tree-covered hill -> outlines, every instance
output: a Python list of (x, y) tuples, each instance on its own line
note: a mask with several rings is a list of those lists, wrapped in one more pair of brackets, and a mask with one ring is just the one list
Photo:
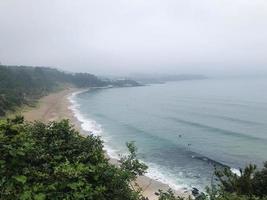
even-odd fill
[(77, 87), (98, 87), (109, 86), (109, 85), (122, 87), (123, 86), (136, 86), (140, 85), (135, 81), (127, 80), (122, 81), (120, 80), (109, 80), (107, 79), (103, 80), (94, 75), (87, 73), (68, 73), (62, 72), (56, 69), (44, 67), (11, 66), (6, 66), (0, 65), (0, 116), (5, 116), (6, 111), (15, 109), (15, 108), (24, 104), (28, 104), (46, 94), (57, 89), (61, 86), (65, 84), (69, 84), (73, 85)]

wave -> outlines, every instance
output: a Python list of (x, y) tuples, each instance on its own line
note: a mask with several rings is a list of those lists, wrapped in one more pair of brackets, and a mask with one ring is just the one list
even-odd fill
[[(254, 125), (252, 126), (259, 125), (263, 125), (263, 123), (249, 120), (237, 118), (238, 117), (233, 117), (222, 115), (217, 115), (203, 112), (189, 111), (185, 109), (178, 108), (172, 108), (172, 112), (173, 110), (175, 114), (177, 112), (181, 113), (185, 113), (187, 114), (196, 115), (202, 117), (209, 118), (213, 118), (225, 120), (225, 121), (230, 122), (238, 123), (242, 125)], [(163, 117), (161, 116), (156, 116), (159, 117)]]
[(229, 166), (220, 162), (205, 156), (198, 154), (194, 152), (192, 152), (196, 154), (191, 156), (194, 160), (195, 159), (200, 160), (209, 164), (210, 165), (217, 167), (219, 166), (220, 167), (224, 167), (228, 168)]
[(75, 99), (75, 97), (79, 94), (87, 91), (83, 90), (81, 91), (75, 92), (71, 94), (68, 98), (71, 104), (69, 107), (69, 108), (73, 113), (76, 119), (81, 123), (81, 127), (86, 133), (95, 135), (96, 136), (101, 136), (101, 140), (102, 138), (104, 142), (104, 149), (107, 153), (109, 157), (116, 159), (119, 159), (118, 152), (117, 154), (118, 151), (106, 145), (106, 143), (110, 140), (109, 137), (103, 135), (103, 129), (100, 124), (98, 124), (95, 120), (89, 119), (90, 118), (84, 116), (80, 111), (80, 106)]
[(101, 126), (96, 123), (95, 121), (91, 120), (89, 120), (82, 115), (79, 110), (80, 106), (74, 99), (75, 96), (85, 91), (78, 91), (80, 92), (76, 92), (72, 93), (70, 97), (68, 98), (71, 103), (71, 106), (69, 106), (69, 109), (73, 111), (74, 116), (81, 122), (81, 125), (82, 129), (86, 131), (91, 134), (96, 135), (100, 135), (100, 134), (102, 131)]
[[(171, 188), (175, 190), (188, 190), (193, 187), (189, 184), (191, 183), (185, 183), (185, 180), (183, 179), (176, 180), (174, 181), (172, 173), (168, 173), (168, 170), (163, 169), (158, 165), (154, 163), (147, 162), (145, 163), (149, 166), (146, 176), (152, 179), (167, 185)], [(176, 176), (176, 179), (183, 176), (182, 173), (183, 172), (179, 172), (178, 176)], [(201, 186), (194, 186), (199, 188)], [(176, 183), (179, 182), (179, 184)]]
[(267, 103), (263, 102), (253, 101), (245, 101), (243, 100), (238, 102), (238, 103), (231, 101), (227, 99), (223, 99), (219, 98), (218, 99), (214, 98), (211, 100), (206, 98), (202, 98), (198, 97), (196, 101), (196, 98), (194, 97), (184, 97), (178, 101), (182, 101), (187, 103), (191, 101), (192, 102), (199, 102), (201, 101), (203, 103), (217, 105), (222, 105), (234, 107), (247, 108), (257, 109), (261, 109), (266, 108)]
[(230, 168), (231, 172), (237, 175), (237, 176), (241, 176), (241, 173), (239, 169), (234, 168)]
[[(69, 108), (73, 113), (77, 120), (81, 123), (81, 127), (86, 133), (91, 134), (98, 136), (101, 136), (101, 138), (104, 142), (104, 149), (107, 153), (110, 158), (116, 159), (120, 159), (119, 152), (118, 150), (113, 148), (108, 145), (109, 140), (110, 142), (110, 137), (106, 135), (101, 125), (96, 122), (96, 121), (91, 119), (87, 116), (81, 112), (81, 105), (76, 101), (75, 97), (79, 94), (84, 92), (88, 90), (82, 90), (84, 91), (73, 92), (68, 98), (71, 104)], [(146, 176), (154, 180), (158, 181), (167, 185), (173, 189), (178, 190), (189, 190), (193, 187), (196, 187), (204, 191), (201, 185), (193, 185), (188, 179), (184, 178), (187, 175), (182, 173), (185, 173), (180, 170), (174, 179), (174, 174), (163, 166), (150, 162), (142, 160), (142, 161), (149, 166)], [(189, 150), (186, 154), (192, 158), (190, 159), (195, 159), (213, 165), (224, 167), (229, 167), (225, 165), (209, 158), (196, 153)], [(140, 131), (144, 133), (144, 131), (140, 130), (133, 126), (125, 125), (127, 128), (132, 129), (136, 132), (140, 132)], [(233, 169), (234, 172), (238, 171), (237, 169)], [(156, 136), (149, 135), (158, 138)]]
[(234, 137), (243, 138), (254, 140), (261, 141), (266, 139), (256, 137), (254, 136), (244, 134), (239, 132), (235, 132), (230, 130), (223, 129), (211, 126), (196, 122), (189, 121), (172, 117), (167, 118), (176, 122), (188, 125), (193, 127), (205, 129), (211, 132), (216, 132), (225, 135), (229, 135)]
[[(230, 167), (222, 162), (218, 161), (203, 155), (191, 150), (184, 146), (177, 147), (175, 143), (171, 143), (175, 146), (172, 148), (179, 148), (174, 150), (173, 151), (173, 152), (168, 152), (165, 154), (171, 154), (174, 152), (183, 152), (181, 153), (185, 155), (189, 158), (199, 160), (213, 166), (220, 167)], [(135, 127), (128, 124), (125, 124), (123, 125), (129, 129), (134, 130), (135, 133), (138, 134), (142, 134), (142, 140), (148, 139), (152, 141), (159, 141), (162, 143), (168, 144), (169, 147), (172, 145), (167, 143), (170, 142), (170, 141), (161, 137), (151, 134), (148, 133), (141, 129)]]
[(258, 122), (246, 120), (232, 117), (227, 116), (213, 115), (208, 115), (215, 118), (216, 118), (225, 120), (233, 122), (237, 122), (242, 124), (257, 125), (261, 125), (263, 124)]
[[(111, 147), (106, 144), (109, 140), (108, 136), (104, 136), (104, 131), (100, 124), (99, 124), (95, 121), (91, 119), (90, 119), (80, 112), (80, 109), (81, 105), (77, 103), (75, 99), (76, 95), (77, 95), (86, 91), (78, 91), (80, 92), (75, 92), (71, 94), (68, 98), (71, 104), (69, 108), (73, 113), (76, 118), (81, 124), (82, 129), (88, 133), (89, 134), (98, 135), (96, 136), (101, 136), (101, 138), (104, 142), (104, 149), (107, 153), (110, 158), (116, 159), (120, 159), (120, 157), (118, 151)], [(162, 170), (160, 166), (159, 165), (141, 160), (143, 162), (149, 166), (148, 173), (147, 171), (146, 176), (152, 179), (160, 182), (167, 185), (172, 188), (176, 190), (186, 189), (190, 188), (188, 184), (182, 184), (185, 180), (180, 180), (181, 184), (177, 184), (173, 179), (171, 174), (165, 174), (161, 173), (168, 170)]]
[(261, 125), (263, 124), (258, 122), (242, 119), (234, 117), (226, 116), (222, 115), (218, 115), (203, 113), (193, 112), (189, 112), (195, 115), (207, 117), (211, 118), (210, 117), (214, 118), (221, 119), (231, 122), (235, 122), (239, 123), (243, 125), (245, 124), (245, 125), (249, 124), (250, 125)]

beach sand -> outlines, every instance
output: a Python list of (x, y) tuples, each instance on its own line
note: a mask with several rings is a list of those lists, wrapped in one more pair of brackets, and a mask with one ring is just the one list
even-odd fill
[[(22, 113), (27, 121), (33, 121), (38, 120), (43, 122), (47, 122), (55, 120), (69, 119), (76, 129), (83, 135), (87, 135), (88, 133), (81, 129), (81, 125), (79, 121), (75, 118), (74, 114), (70, 108), (69, 110), (70, 104), (68, 97), (74, 92), (80, 91), (75, 88), (65, 88), (67, 89), (54, 93), (53, 93), (40, 99), (38, 106), (29, 110), (23, 111)], [(169, 186), (150, 178), (146, 176), (142, 176), (137, 179), (137, 184), (142, 188), (144, 196), (149, 198), (149, 200), (157, 200), (158, 196), (154, 194), (160, 189), (164, 191), (168, 190)], [(180, 191), (174, 191), (176, 195), (185, 196), (189, 195), (182, 190)], [(113, 159), (110, 159), (110, 163), (117, 164), (117, 161)]]

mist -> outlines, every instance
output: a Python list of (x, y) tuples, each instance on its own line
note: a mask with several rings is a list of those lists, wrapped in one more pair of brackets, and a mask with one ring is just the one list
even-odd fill
[(125, 0), (99, 0), (95, 1), (85, 0), (2, 0), (0, 4), (0, 60), (1, 64), (16, 65), (47, 66), (56, 67), (66, 71), (95, 73), (101, 75), (125, 75), (135, 73), (162, 73), (166, 74), (177, 73), (194, 73), (211, 75), (228, 74), (235, 75), (246, 74), (267, 74), (267, 0), (238, 0), (234, 1), (226, 0), (204, 0), (200, 1), (194, 0), (137, 0), (133, 1)]

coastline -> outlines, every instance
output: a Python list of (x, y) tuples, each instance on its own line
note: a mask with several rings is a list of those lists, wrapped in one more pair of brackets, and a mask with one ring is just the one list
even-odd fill
[[(76, 129), (85, 137), (89, 133), (82, 128), (82, 122), (79, 121), (75, 115), (75, 114), (71, 108), (73, 106), (70, 101), (70, 97), (76, 94), (89, 90), (90, 89), (84, 89), (72, 88), (70, 87), (56, 93), (52, 93), (40, 99), (37, 107), (28, 110), (22, 111), (22, 113), (27, 121), (33, 121), (38, 120), (44, 122), (55, 121), (63, 119), (69, 119)], [(158, 196), (154, 194), (160, 190), (167, 191), (170, 187), (166, 184), (160, 182), (146, 176), (142, 176), (137, 179), (136, 183), (142, 188), (144, 196), (149, 198), (149, 200), (157, 200)], [(174, 190), (175, 194), (181, 196), (187, 196), (190, 194), (185, 191), (181, 189), (182, 190)], [(106, 154), (109, 159), (111, 163), (116, 165), (118, 163), (116, 159), (110, 157)]]

